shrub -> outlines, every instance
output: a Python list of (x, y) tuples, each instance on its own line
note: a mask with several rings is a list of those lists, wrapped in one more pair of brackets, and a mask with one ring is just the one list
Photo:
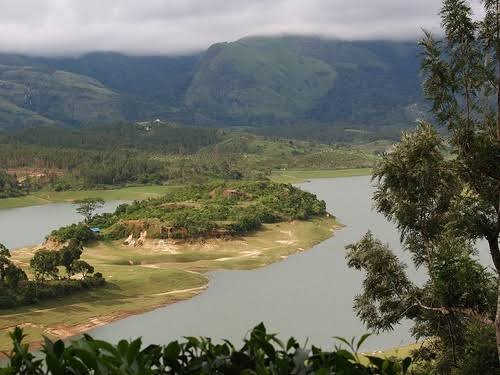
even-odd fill
[(87, 225), (81, 224), (74, 224), (55, 230), (51, 232), (50, 237), (60, 242), (63, 242), (71, 240), (75, 240), (84, 244), (89, 242), (95, 239), (95, 235)]
[(25, 336), (20, 328), (16, 328), (10, 335), (13, 342), (13, 348), (9, 355), (9, 361), (0, 368), (0, 374), (18, 375), (23, 374), (53, 375), (60, 374), (98, 375), (103, 374), (141, 374), (145, 375), (190, 374), (297, 374), (392, 375), (407, 374), (411, 361), (410, 357), (400, 361), (368, 356), (363, 363), (356, 353), (366, 336), (363, 336), (357, 344), (349, 343), (349, 350), (338, 347), (333, 351), (323, 351), (315, 346), (311, 350), (300, 347), (295, 339), (291, 338), (284, 344), (273, 334), (268, 334), (262, 323), (254, 328), (239, 350), (227, 340), (220, 344), (214, 344), (210, 338), (201, 338), (189, 337), (183, 342), (174, 341), (165, 346), (153, 345), (143, 348), (141, 340), (137, 339), (131, 342), (123, 340), (116, 345), (94, 339), (88, 335), (67, 345), (62, 341), (53, 342), (46, 338), (42, 349), (41, 360), (34, 356), (22, 342)]
[(117, 222), (117, 216), (111, 213), (104, 213), (99, 215), (94, 216), (90, 222), (89, 221), (89, 226), (94, 227), (105, 228), (110, 226)]
[(240, 217), (237, 222), (233, 223), (227, 225), (227, 229), (230, 233), (235, 235), (239, 235), (253, 231), (258, 229), (263, 225), (259, 219), (256, 215), (247, 215), (249, 214)]
[(128, 233), (128, 228), (124, 223), (120, 222), (118, 222), (103, 232), (102, 236), (104, 239), (115, 240), (125, 238), (131, 233)]
[(104, 286), (106, 282), (101, 273), (97, 273), (91, 276), (87, 275), (84, 279), (77, 280), (73, 279), (54, 280), (49, 282), (43, 283), (32, 281), (22, 281), (16, 289), (12, 289), (0, 288), (0, 310), (37, 303), (39, 301), (62, 297), (84, 290), (98, 288)]
[(8, 309), (11, 308), (16, 307), (18, 303), (16, 296), (11, 293), (6, 289), (1, 288), (3, 289), (0, 289), (0, 308)]

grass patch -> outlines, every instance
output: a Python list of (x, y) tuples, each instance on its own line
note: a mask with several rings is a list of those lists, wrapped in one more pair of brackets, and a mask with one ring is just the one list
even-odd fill
[(372, 174), (372, 168), (354, 168), (350, 169), (322, 170), (291, 170), (273, 171), (271, 178), (274, 182), (287, 183), (303, 183), (310, 179), (329, 178), (364, 176), (368, 176)]
[(28, 195), (26, 196), (16, 197), (10, 198), (6, 198), (0, 199), (0, 209), (7, 209), (23, 207), (46, 204), (51, 202), (47, 200), (37, 196), (33, 195)]

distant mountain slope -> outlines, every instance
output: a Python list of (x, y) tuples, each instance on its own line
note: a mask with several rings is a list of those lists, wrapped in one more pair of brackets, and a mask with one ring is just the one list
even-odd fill
[(404, 126), (425, 114), (420, 89), (418, 48), (415, 43), (389, 42), (350, 42), (308, 37), (247, 37), (236, 42), (215, 44), (202, 53), (189, 56), (128, 56), (116, 53), (93, 53), (75, 58), (41, 58), (0, 54), (0, 127), (26, 127), (40, 124), (82, 126), (111, 123), (122, 120), (137, 121), (156, 118), (195, 125), (240, 126), (269, 126), (299, 124), (317, 124), (367, 126)]
[(103, 86), (100, 82), (88, 77), (41, 66), (35, 64), (31, 66), (19, 65), (0, 65), (0, 126), (6, 128), (10, 127), (17, 128), (43, 124), (50, 125), (83, 125), (104, 122), (112, 122), (124, 119), (121, 112), (120, 95)]
[(218, 44), (211, 47), (205, 54), (186, 96), (186, 105), (195, 109), (202, 115), (238, 123), (268, 121), (278, 119), (293, 121), (294, 117), (312, 107), (315, 101), (325, 96), (333, 85), (336, 77), (334, 69), (327, 62), (303, 55), (300, 44), (295, 39), (287, 38), (285, 39), (245, 39), (232, 43)]
[(416, 118), (422, 99), (420, 94), (418, 49), (414, 43), (381, 42), (348, 42), (302, 37), (283, 37), (279, 38), (247, 38), (231, 43), (218, 44), (209, 48), (203, 57), (186, 97), (186, 105), (198, 114), (200, 122), (216, 119), (221, 122), (241, 125), (306, 122), (335, 123), (341, 122), (360, 125), (385, 124), (389, 122), (405, 123)]
[(78, 58), (44, 59), (40, 61), (58, 69), (92, 77), (113, 90), (121, 93), (123, 115), (129, 119), (138, 120), (160, 115), (166, 111), (174, 111), (183, 104), (185, 92), (191, 83), (196, 70), (200, 55), (174, 56), (129, 56), (116, 53), (91, 53)]

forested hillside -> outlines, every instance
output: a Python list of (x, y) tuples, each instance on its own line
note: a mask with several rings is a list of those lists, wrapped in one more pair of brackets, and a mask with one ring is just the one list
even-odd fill
[(0, 127), (9, 128), (27, 127), (38, 125), (74, 125), (81, 126), (95, 123), (119, 121), (124, 118), (121, 109), (119, 94), (106, 87), (98, 81), (90, 77), (55, 69), (49, 66), (40, 65), (31, 60), (5, 56), (0, 56)]
[(7, 55), (0, 55), (0, 128), (26, 127), (43, 124), (82, 126), (114, 123), (121, 120), (134, 121), (150, 120), (156, 118), (193, 125), (242, 126), (269, 126), (299, 124), (322, 124), (359, 127), (404, 126), (425, 115), (418, 76), (418, 49), (415, 42), (348, 42), (309, 37), (288, 37), (245, 38), (234, 42), (215, 44), (202, 53), (186, 56), (128, 56), (115, 53), (92, 53), (80, 57), (48, 58)]
[[(215, 179), (261, 178), (269, 175), (273, 169), (294, 168), (339, 168), (372, 167), (378, 157), (373, 149), (351, 151), (351, 146), (334, 146), (315, 142), (278, 138), (270, 138), (233, 129), (219, 129), (208, 127), (188, 127), (155, 122), (140, 123), (124, 123), (113, 125), (78, 129), (47, 126), (0, 132), (0, 172), (7, 171), (13, 181), (17, 178), (19, 186), (10, 183), (3, 188), (0, 181), (0, 195), (13, 196), (42, 188), (57, 190), (124, 186), (132, 184), (163, 184), (169, 182), (200, 182)], [(20, 189), (15, 193), (10, 185)]]
[(343, 123), (361, 125), (402, 125), (420, 116), (422, 102), (418, 77), (418, 50), (415, 43), (374, 42), (347, 42), (305, 37), (262, 38), (246, 38), (235, 42), (214, 45), (204, 54), (194, 79), (186, 94), (186, 106), (195, 108), (197, 117), (191, 121), (203, 123), (215, 118), (219, 123), (263, 125), (304, 122), (319, 123)]

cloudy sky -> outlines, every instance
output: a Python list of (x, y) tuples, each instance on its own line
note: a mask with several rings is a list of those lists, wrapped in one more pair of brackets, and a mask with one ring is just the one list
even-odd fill
[(345, 39), (415, 39), (419, 34), (422, 27), (439, 32), (439, 19), (437, 15), (442, 0), (0, 0), (0, 51), (48, 55), (79, 54), (90, 51), (115, 51), (137, 54), (179, 54), (203, 49), (216, 42), (235, 40), (244, 36), (268, 34), (316, 34)]

